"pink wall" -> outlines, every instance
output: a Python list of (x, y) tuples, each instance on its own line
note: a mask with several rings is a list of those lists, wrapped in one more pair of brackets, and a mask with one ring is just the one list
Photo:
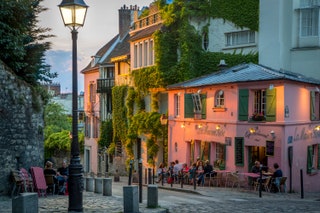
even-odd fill
[[(195, 88), (180, 90), (169, 90), (168, 102), (169, 128), (168, 136), (169, 158), (169, 162), (177, 159), (181, 162), (190, 162), (190, 148), (193, 141), (195, 146), (194, 159), (200, 154), (198, 150), (202, 140), (212, 144), (210, 152), (210, 163), (214, 162), (216, 152), (215, 147), (216, 143), (225, 144), (226, 137), (231, 137), (231, 146), (226, 146), (226, 169), (232, 171), (241, 171), (245, 172), (250, 170), (248, 165), (249, 159), (249, 147), (253, 146), (258, 147), (266, 147), (266, 140), (274, 141), (274, 156), (267, 156), (267, 163), (269, 167), (273, 167), (273, 163), (277, 162), (280, 166), (284, 175), (288, 177), (287, 184), (287, 190), (289, 190), (288, 146), (293, 146), (293, 156), (292, 185), (295, 192), (300, 192), (300, 183), (299, 170), (303, 169), (305, 191), (319, 191), (320, 189), (319, 174), (313, 175), (306, 174), (307, 156), (307, 146), (313, 144), (319, 144), (319, 139), (312, 133), (314, 126), (319, 125), (319, 122), (314, 123), (310, 121), (310, 89), (304, 84), (290, 82), (277, 81), (271, 82), (235, 85), (209, 86), (201, 89), (202, 94), (206, 93), (207, 97), (206, 106), (206, 119), (200, 120), (196, 120), (193, 118), (184, 118), (184, 93), (195, 93), (201, 88)], [(277, 92), (276, 118), (276, 122), (260, 122), (238, 121), (238, 88), (248, 88), (251, 93), (253, 89), (269, 88), (271, 83)], [(244, 166), (235, 166), (235, 149), (234, 145), (235, 137), (240, 137), (244, 138)], [(213, 108), (214, 104), (214, 98), (215, 92), (219, 89), (223, 89), (225, 93), (225, 103), (226, 111), (222, 112), (214, 112)], [(181, 112), (179, 117), (174, 117), (174, 94), (180, 93), (180, 108)], [(254, 101), (249, 94), (249, 117), (253, 107), (250, 103)], [(248, 133), (250, 128), (255, 128), (257, 133), (253, 134)], [(288, 139), (291, 135), (294, 139), (292, 143), (288, 144)], [(290, 112), (285, 115), (285, 111), (286, 105)], [(275, 132), (275, 138), (272, 137), (271, 131)], [(220, 125), (220, 130), (216, 130), (216, 125)], [(176, 151), (175, 143), (179, 144)], [(202, 128), (197, 127), (201, 122)], [(184, 123), (184, 128), (180, 127)]]

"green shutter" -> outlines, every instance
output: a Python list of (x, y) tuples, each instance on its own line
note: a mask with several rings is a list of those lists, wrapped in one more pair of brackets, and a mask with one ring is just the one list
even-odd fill
[(191, 155), (190, 160), (190, 165), (192, 165), (194, 161), (194, 150), (195, 142), (191, 140), (190, 147), (191, 145), (190, 150), (191, 154), (190, 152)]
[(316, 120), (317, 117), (316, 116), (315, 107), (316, 109), (315, 103), (316, 105), (315, 96), (315, 91), (311, 91), (310, 94), (310, 119), (311, 121)]
[(235, 140), (234, 144), (235, 152), (235, 165), (238, 166), (244, 166), (244, 142), (243, 138), (239, 137), (236, 137)]
[(276, 89), (274, 88), (272, 89), (267, 89), (266, 92), (266, 121), (276, 121)]
[(204, 150), (206, 141), (205, 143), (205, 141), (201, 141), (200, 146), (200, 159), (203, 160), (204, 160)]
[(184, 118), (193, 118), (194, 116), (194, 107), (193, 103), (192, 96), (191, 94), (185, 94), (184, 97)]
[(206, 119), (206, 99), (207, 95), (205, 94), (201, 94), (201, 105), (202, 103), (201, 117), (202, 119)]
[(320, 169), (320, 144), (316, 145), (318, 146), (318, 164), (317, 165), (319, 171)]
[(240, 89), (239, 92), (239, 97), (238, 104), (239, 102), (238, 109), (238, 120), (243, 121), (247, 121), (248, 119), (248, 108), (249, 90), (247, 89)]
[(313, 148), (312, 146), (308, 146), (307, 149), (307, 172), (309, 175), (312, 171), (312, 154)]

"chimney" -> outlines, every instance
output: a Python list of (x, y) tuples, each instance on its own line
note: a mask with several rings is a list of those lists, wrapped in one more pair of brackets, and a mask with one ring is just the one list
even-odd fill
[[(126, 5), (122, 5), (124, 6), (119, 9), (119, 31), (120, 39), (122, 40), (125, 35), (129, 32), (131, 21), (131, 9), (129, 9)], [(132, 6), (129, 7), (132, 8)]]
[(224, 69), (228, 68), (228, 66), (225, 61), (224, 59), (221, 59), (219, 64), (218, 67), (220, 71), (224, 70)]

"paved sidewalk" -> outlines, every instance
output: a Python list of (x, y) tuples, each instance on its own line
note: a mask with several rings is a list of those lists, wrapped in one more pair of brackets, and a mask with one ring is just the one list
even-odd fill
[[(227, 202), (231, 200), (237, 201), (242, 200), (260, 200), (266, 202), (278, 201), (280, 200), (294, 202), (309, 201), (313, 202), (316, 201), (320, 201), (320, 193), (305, 193), (304, 199), (301, 199), (301, 195), (298, 193), (272, 193), (262, 192), (262, 198), (259, 197), (259, 192), (250, 190), (233, 188), (235, 189), (220, 187), (196, 187), (196, 191), (192, 185), (184, 185), (182, 189), (180, 184), (173, 184), (172, 188), (170, 184), (164, 184), (163, 187), (160, 182), (158, 185), (159, 189), (162, 189), (174, 191), (181, 191), (190, 195), (190, 193), (198, 194), (206, 197), (210, 200), (223, 199)], [(112, 182), (112, 196), (105, 196), (96, 193), (83, 191), (83, 209), (85, 213), (100, 213), (104, 212), (113, 213), (118, 213), (123, 212), (123, 197), (121, 191), (123, 186), (128, 185), (128, 177), (121, 177), (119, 182)], [(44, 213), (54, 213), (67, 212), (68, 204), (68, 196), (54, 195), (49, 195), (46, 197), (39, 197), (39, 212)], [(143, 197), (143, 202), (139, 204), (139, 211), (143, 213), (170, 212), (193, 212), (192, 210), (184, 209), (186, 205), (175, 206), (170, 209), (170, 204), (164, 208), (150, 209), (146, 207), (147, 205), (146, 196)], [(12, 202), (10, 198), (2, 196), (4, 197), (0, 197), (0, 212), (7, 213), (11, 212), (12, 208)], [(160, 206), (165, 206), (162, 202), (160, 197), (159, 200)], [(205, 209), (202, 211), (197, 212), (209, 212)], [(143, 191), (146, 192), (146, 187), (144, 186)], [(117, 193), (113, 192), (117, 189)], [(319, 205), (319, 202), (314, 203)]]

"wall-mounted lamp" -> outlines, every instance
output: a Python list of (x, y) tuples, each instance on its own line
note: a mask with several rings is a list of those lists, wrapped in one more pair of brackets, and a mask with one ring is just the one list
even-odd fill
[(220, 130), (221, 129), (220, 125), (216, 125), (216, 130)]
[(200, 88), (197, 92), (199, 95), (201, 93), (201, 89)]
[(274, 140), (276, 136), (275, 137), (275, 132), (272, 130), (270, 133), (273, 140)]
[(185, 128), (185, 123), (182, 123), (181, 126), (181, 128)]
[(199, 129), (203, 127), (202, 123), (201, 125), (200, 123), (198, 126)]
[(316, 126), (315, 126), (314, 130), (316, 131), (320, 131), (320, 125)]
[(254, 128), (250, 128), (249, 130), (250, 134), (254, 134), (256, 131), (256, 129)]

